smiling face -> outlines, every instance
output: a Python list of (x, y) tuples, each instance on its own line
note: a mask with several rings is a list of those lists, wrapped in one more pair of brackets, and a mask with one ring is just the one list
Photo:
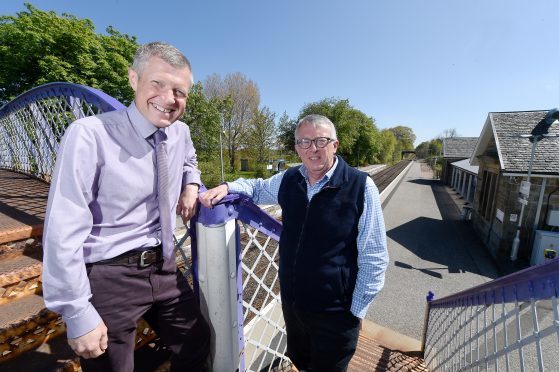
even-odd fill
[[(309, 181), (312, 185), (317, 182), (330, 170), (334, 163), (334, 157), (339, 144), (338, 140), (333, 140), (327, 144), (324, 148), (317, 148), (314, 141), (308, 149), (303, 149), (298, 145), (295, 146), (297, 152), (307, 170)], [(327, 126), (319, 125), (315, 125), (303, 122), (296, 132), (296, 139), (308, 139), (312, 140), (318, 137), (325, 137), (332, 138), (333, 136), (331, 129)]]
[(169, 126), (179, 118), (184, 113), (188, 92), (191, 86), (192, 76), (190, 69), (186, 66), (177, 68), (169, 64), (159, 57), (151, 57), (143, 69), (139, 73), (129, 68), (129, 81), (132, 88), (135, 92), (135, 104), (142, 115), (155, 126), (159, 128), (164, 128)]

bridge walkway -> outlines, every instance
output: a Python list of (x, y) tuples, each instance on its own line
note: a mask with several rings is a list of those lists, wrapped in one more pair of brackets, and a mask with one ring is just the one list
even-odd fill
[(46, 208), (49, 186), (47, 183), (24, 174), (0, 169), (0, 244), (29, 238), (41, 236)]

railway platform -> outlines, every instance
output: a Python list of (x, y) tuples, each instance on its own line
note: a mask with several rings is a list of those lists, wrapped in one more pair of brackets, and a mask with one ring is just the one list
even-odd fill
[(385, 287), (370, 307), (366, 319), (418, 340), (422, 340), (427, 293), (433, 291), (437, 299), (492, 280), (503, 274), (480, 240), (476, 236), (470, 224), (461, 218), (460, 203), (452, 190), (433, 178), (432, 170), (424, 162), (415, 161), (384, 208), (390, 260), (386, 275)]

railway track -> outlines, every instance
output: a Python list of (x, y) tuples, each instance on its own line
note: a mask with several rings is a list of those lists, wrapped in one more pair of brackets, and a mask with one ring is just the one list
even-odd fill
[(385, 168), (380, 171), (375, 173), (371, 176), (380, 193), (387, 187), (391, 184), (391, 183), (406, 167), (410, 162), (410, 160), (403, 160), (390, 167)]

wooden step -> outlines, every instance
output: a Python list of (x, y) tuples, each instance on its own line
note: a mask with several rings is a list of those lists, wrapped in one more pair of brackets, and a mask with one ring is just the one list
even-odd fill
[[(0, 306), (0, 365), (44, 344), (58, 336), (65, 334), (66, 329), (64, 323), (59, 315), (46, 309), (42, 297), (35, 295), (30, 295)], [(139, 320), (137, 329), (136, 350), (153, 341), (156, 337), (155, 333), (151, 327), (142, 319)]]
[[(44, 348), (49, 349), (49, 345), (55, 337), (65, 334), (65, 325), (61, 317), (45, 308), (44, 301), (40, 295), (41, 289), (41, 270), (40, 251), (31, 248), (31, 242), (27, 240), (27, 244), (19, 243), (0, 251), (0, 367), (10, 360), (19, 359), (24, 365), (28, 362), (26, 357), (30, 350)], [(156, 336), (153, 330), (144, 320), (140, 318), (137, 331), (136, 350), (153, 343)], [(79, 360), (74, 358), (63, 363), (67, 367), (61, 367), (57, 365), (55, 369), (72, 371), (77, 364), (79, 368)], [(182, 272), (189, 271), (190, 267), (190, 253), (186, 263), (178, 253), (177, 263)], [(36, 350), (33, 355), (42, 352)], [(160, 348), (152, 345), (151, 349)], [(155, 352), (147, 350), (143, 353)], [(23, 358), (16, 358), (25, 354)], [(65, 338), (61, 338), (66, 342)]]
[(26, 352), (23, 356), (4, 361), (0, 366), (0, 371), (68, 371), (77, 372), (79, 369), (79, 361), (69, 346), (65, 337), (58, 337), (52, 338), (43, 343), (35, 350)]
[(7, 260), (0, 261), (0, 305), (2, 305), (28, 295), (40, 294), (42, 289), (41, 282), (41, 277), (42, 263), (36, 258), (25, 256), (20, 257), (6, 261)]
[(0, 169), (0, 243), (2, 243), (34, 237), (42, 235), (44, 218), (48, 196), (49, 186), (47, 183), (27, 175), (10, 171)]
[(348, 370), (350, 372), (377, 371), (426, 372), (427, 369), (422, 358), (418, 356), (411, 355), (395, 350), (390, 349), (382, 346), (375, 340), (361, 333), (360, 335), (356, 352), (350, 363)]
[(29, 350), (34, 349), (50, 339), (60, 335), (65, 332), (65, 326), (59, 315), (44, 308), (44, 300), (38, 295), (29, 295), (10, 302), (0, 306), (0, 363), (14, 358)]
[[(62, 372), (76, 372), (81, 371), (79, 359), (70, 348), (65, 337), (57, 337), (47, 341), (34, 350), (25, 353), (22, 357), (13, 359), (0, 364), (0, 372), (6, 371), (45, 372), (43, 371)], [(168, 371), (170, 352), (163, 347), (159, 339), (155, 338), (151, 338), (145, 342), (139, 342), (136, 346), (135, 358), (136, 372), (141, 372)], [(140, 321), (138, 329), (138, 334), (143, 334), (142, 330), (143, 325)], [(154, 335), (150, 331), (148, 334)]]

